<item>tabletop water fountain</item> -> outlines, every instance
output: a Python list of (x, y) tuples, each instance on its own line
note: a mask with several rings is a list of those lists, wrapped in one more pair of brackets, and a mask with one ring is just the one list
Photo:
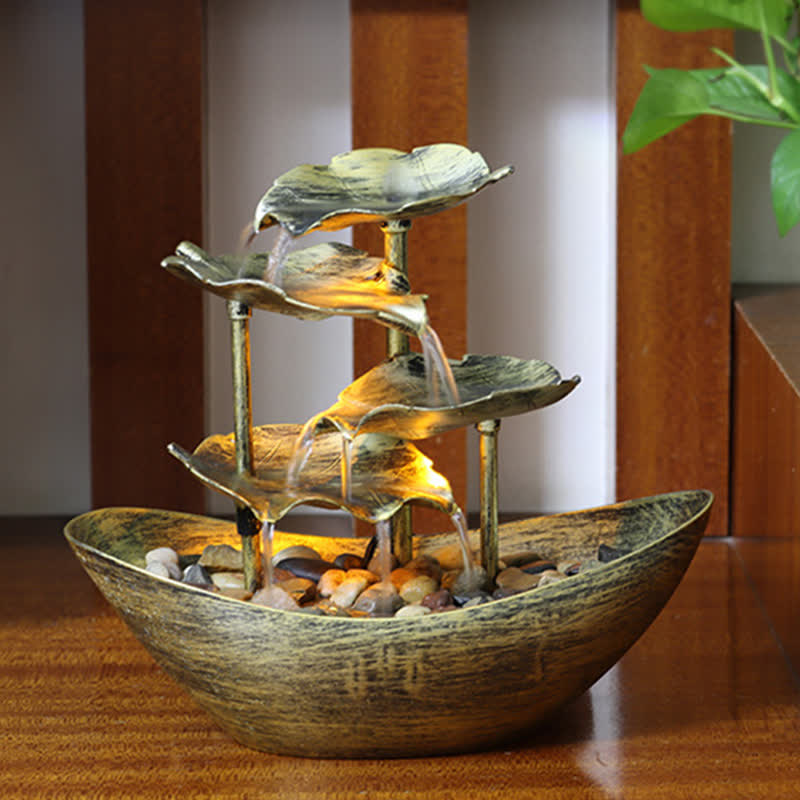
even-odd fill
[[(380, 147), (339, 154), (327, 165), (302, 165), (277, 178), (258, 204), (248, 241), (233, 255), (212, 255), (186, 241), (161, 263), (167, 270), (226, 300), (231, 328), (234, 406), (233, 433), (208, 437), (191, 451), (175, 443), (169, 449), (201, 482), (233, 498), (236, 522), (154, 509), (116, 508), (93, 510), (69, 522), (65, 535), (91, 577), (157, 661), (220, 725), (242, 744), (276, 753), (326, 757), (393, 757), (458, 752), (494, 745), (525, 730), (589, 687), (634, 643), (667, 601), (691, 560), (707, 520), (712, 498), (706, 491), (677, 492), (598, 508), (498, 524), (498, 445), (499, 419), (557, 403), (579, 385), (544, 361), (470, 353), (448, 360), (428, 320), (425, 296), (411, 292), (406, 239), (414, 218), (448, 209), (512, 173), (510, 166), (492, 172), (480, 155), (456, 144), (436, 144), (404, 152)], [(305, 422), (255, 426), (252, 420), (249, 324), (253, 308), (314, 320), (345, 314), (387, 326), (387, 358), (342, 390), (335, 402)], [(414, 443), (450, 429), (473, 425), (480, 431), (481, 529), (471, 532), (447, 480)], [(276, 529), (286, 513), (302, 503), (341, 508), (376, 527), (373, 539), (308, 537)], [(295, 240), (314, 230), (330, 231), (365, 222), (382, 225), (385, 251), (380, 258), (336, 242), (295, 249)], [(451, 531), (415, 537), (409, 508), (415, 503), (435, 507), (452, 518)], [(187, 582), (186, 572), (203, 566), (206, 553), (223, 549), (233, 561), (227, 584), (216, 574)], [(259, 232), (276, 225), (279, 232), (269, 254), (248, 251)], [(427, 577), (427, 596), (406, 591), (407, 580)], [(175, 562), (153, 568), (153, 554), (167, 548)], [(335, 590), (357, 579), (363, 584), (345, 600)], [(419, 340), (422, 353), (411, 352), (410, 339)]]

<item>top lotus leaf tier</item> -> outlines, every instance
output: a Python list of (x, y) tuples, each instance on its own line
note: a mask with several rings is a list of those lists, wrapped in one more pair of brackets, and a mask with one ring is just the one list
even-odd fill
[(183, 242), (176, 248), (176, 255), (163, 259), (162, 266), (177, 276), (227, 299), (241, 302), (254, 307), (305, 319), (322, 319), (338, 314), (373, 319), (387, 326), (418, 336), (426, 329), (428, 318), (423, 295), (410, 294), (407, 277), (378, 258), (369, 257), (366, 253), (336, 242), (321, 244), (290, 253), (284, 259), (279, 286), (266, 279), (269, 253), (212, 256), (192, 242)]
[(309, 433), (334, 428), (349, 436), (365, 433), (390, 433), (404, 439), (422, 439), (484, 420), (517, 415), (555, 403), (571, 392), (579, 384), (580, 378), (563, 379), (554, 367), (541, 360), (525, 360), (509, 356), (468, 354), (458, 361), (451, 360), (450, 365), (459, 393), (459, 403), (452, 405), (438, 405), (431, 400), (423, 356), (414, 353), (394, 357), (368, 371), (341, 392), (336, 403), (310, 420), (303, 431)]
[(355, 150), (334, 156), (328, 165), (301, 165), (278, 177), (257, 205), (253, 230), (257, 232), (278, 223), (293, 236), (299, 236), (313, 230), (338, 230), (357, 223), (409, 219), (442, 211), (458, 204), (489, 184), (499, 181), (513, 171), (513, 167), (506, 166), (492, 172), (481, 155), (459, 145), (446, 143), (423, 146), (408, 152), (387, 148), (369, 148)]

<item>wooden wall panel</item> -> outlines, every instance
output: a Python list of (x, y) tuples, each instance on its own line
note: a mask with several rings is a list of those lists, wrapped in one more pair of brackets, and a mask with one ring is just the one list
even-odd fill
[[(467, 0), (351, 0), (352, 110), (354, 148), (384, 146), (407, 150), (420, 145), (441, 142), (467, 143), (467, 95), (468, 25)], [(466, 350), (466, 206), (414, 221), (409, 236), (409, 268), (412, 291), (429, 295), (428, 306), (430, 317), (450, 357), (460, 357)], [(456, 431), (420, 444), (422, 449), (433, 458), (435, 466), (449, 478), (459, 504), (466, 504), (466, 432)], [(354, 372), (358, 376), (385, 358), (385, 332), (368, 321), (354, 323)], [(354, 245), (377, 256), (383, 253), (383, 237), (377, 225), (360, 225), (354, 229)], [(415, 531), (439, 530), (449, 523), (439, 515), (415, 509)]]
[(738, 536), (800, 536), (800, 288), (740, 300), (736, 303), (734, 313), (734, 380), (731, 521), (731, 532)]
[(93, 499), (95, 505), (128, 504), (198, 510), (203, 508), (203, 490), (164, 449), (172, 439), (192, 448), (203, 435), (203, 342), (201, 293), (164, 273), (158, 262), (182, 239), (202, 240), (203, 4), (201, 0), (145, 0), (131, 4), (85, 0), (85, 29), (91, 436)]
[[(618, 156), (617, 494), (620, 499), (686, 488), (708, 488), (717, 496), (708, 532), (723, 535), (728, 527), (730, 320), (730, 199), (731, 129), (728, 121), (700, 118), (634, 155)], [(720, 62), (707, 51), (711, 45), (731, 50), (732, 35), (717, 31), (689, 35), (663, 32), (646, 22), (632, 0), (618, 0), (616, 22), (618, 127), (621, 134), (646, 77), (642, 64), (658, 67), (701, 67)]]

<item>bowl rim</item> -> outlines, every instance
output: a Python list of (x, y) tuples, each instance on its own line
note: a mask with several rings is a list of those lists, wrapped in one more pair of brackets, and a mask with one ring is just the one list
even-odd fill
[[(312, 614), (299, 610), (278, 609), (251, 603), (148, 572), (146, 569), (77, 539), (72, 531), (88, 518), (111, 512), (157, 513), (210, 522), (227, 527), (236, 525), (233, 521), (187, 512), (126, 506), (116, 506), (87, 511), (69, 520), (64, 527), (64, 535), (73, 549), (85, 551), (102, 560), (110, 562), (118, 568), (130, 570), (142, 578), (151, 579), (172, 590), (194, 592), (198, 598), (231, 603), (243, 613), (279, 614), (282, 620), (294, 619), (312, 626), (317, 624), (350, 626), (364, 624), (395, 629), (400, 625), (450, 626), (455, 612), (464, 612), (470, 616), (493, 615), (510, 606), (521, 602), (528, 606), (549, 600), (566, 589), (561, 581), (467, 608), (459, 608), (440, 614), (429, 614), (407, 617), (344, 617)], [(603, 573), (610, 578), (619, 568), (650, 550), (655, 549), (696, 522), (709, 511), (714, 501), (714, 494), (708, 489), (676, 491), (626, 500), (577, 510), (534, 516), (502, 524), (499, 528), (523, 525), (530, 520), (560, 519), (664, 501), (672, 497), (682, 497), (688, 499), (693, 495), (698, 497), (699, 507), (693, 514), (661, 535), (605, 564), (591, 567), (584, 572), (568, 577), (569, 588)], [(310, 538), (323, 538), (331, 542), (341, 543), (358, 542), (355, 538), (307, 536)], [(426, 535), (424, 539), (437, 539), (441, 537), (455, 537), (456, 533), (448, 532)], [(276, 536), (306, 537), (287, 531), (276, 531)], [(703, 534), (702, 529), (697, 536), (698, 543)], [(465, 614), (458, 614), (460, 620)]]

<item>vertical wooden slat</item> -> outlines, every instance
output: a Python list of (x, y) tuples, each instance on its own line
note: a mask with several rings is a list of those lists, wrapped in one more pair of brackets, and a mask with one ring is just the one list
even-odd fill
[(198, 510), (203, 508), (203, 490), (164, 449), (171, 439), (193, 447), (203, 435), (203, 338), (201, 293), (168, 276), (158, 265), (181, 239), (202, 240), (202, 169), (203, 3), (199, 0), (146, 0), (131, 4), (85, 0), (85, 26), (88, 248), (90, 339), (90, 380), (93, 504), (131, 504)]
[(759, 293), (739, 300), (734, 307), (733, 449), (732, 456), (731, 533), (738, 536), (800, 536), (800, 288), (775, 288), (766, 294)]
[[(439, 142), (467, 143), (467, 106), (468, 2), (464, 0), (351, 0), (352, 111), (354, 148), (383, 146), (406, 150), (421, 145)], [(449, 357), (460, 357), (466, 350), (466, 208), (462, 207), (414, 221), (409, 237), (409, 272), (413, 292), (429, 294), (428, 312)], [(433, 458), (436, 468), (449, 478), (459, 504), (466, 502), (466, 432), (457, 431), (420, 444), (421, 448)], [(385, 358), (385, 333), (372, 323), (355, 322), (354, 337), (354, 370), (358, 376)], [(383, 253), (383, 236), (376, 225), (360, 225), (354, 231), (354, 246), (378, 255)], [(443, 529), (441, 516), (415, 510), (415, 532)]]
[[(684, 488), (709, 488), (717, 497), (708, 532), (723, 535), (728, 529), (730, 322), (730, 199), (731, 131), (729, 122), (716, 119), (698, 119), (634, 155), (618, 156), (617, 497), (624, 498)], [(632, 0), (617, 0), (617, 123), (621, 133), (647, 76), (641, 66), (693, 68), (720, 63), (708, 50), (712, 46), (732, 50), (732, 34), (718, 31), (687, 35), (664, 32), (644, 20)]]

